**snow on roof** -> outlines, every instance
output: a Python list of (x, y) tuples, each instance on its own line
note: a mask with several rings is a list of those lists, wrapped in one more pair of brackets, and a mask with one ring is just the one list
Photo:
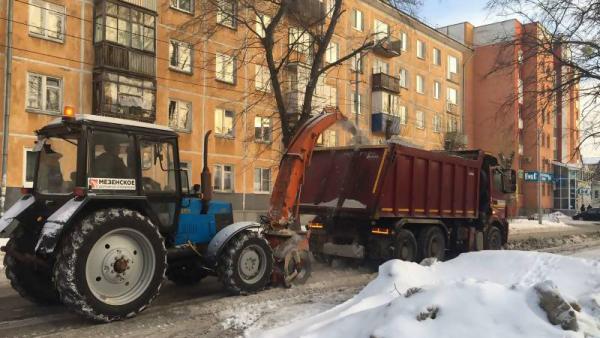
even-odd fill
[[(145, 128), (161, 130), (175, 132), (172, 128), (166, 126), (138, 121), (105, 116), (86, 114), (78, 114), (75, 116), (75, 120), (80, 121), (89, 121), (109, 123), (123, 125)], [(59, 117), (50, 122), (50, 124), (58, 124), (62, 123), (63, 119), (62, 117)]]
[[(267, 331), (250, 330), (245, 333), (249, 337), (317, 337), (340, 338), (367, 337), (413, 337), (426, 338), (449, 337), (473, 338), (586, 337), (600, 337), (599, 299), (600, 261), (544, 253), (501, 250), (465, 253), (454, 259), (425, 266), (410, 262), (391, 260), (380, 266), (378, 276), (353, 298), (322, 313), (302, 318), (285, 326)], [(581, 308), (574, 311), (579, 327), (578, 332), (564, 330), (558, 325), (552, 325), (540, 304), (538, 292), (541, 287), (559, 292), (562, 297), (571, 304), (577, 303)]]

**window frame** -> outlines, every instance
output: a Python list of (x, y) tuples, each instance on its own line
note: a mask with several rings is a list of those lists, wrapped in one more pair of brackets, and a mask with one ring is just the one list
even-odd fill
[[(235, 192), (235, 168), (233, 164), (227, 164), (220, 163), (212, 165), (215, 173), (213, 179), (213, 188), (215, 192), (227, 193), (231, 193)], [(230, 189), (225, 189), (225, 166), (230, 168), (229, 174), (230, 172), (230, 185), (231, 185)], [(220, 176), (221, 182), (221, 189), (217, 188), (215, 184), (217, 177), (218, 167), (221, 171), (221, 178)]]
[(401, 50), (402, 52), (406, 52), (408, 50), (409, 42), (408, 34), (406, 32), (402, 32), (400, 33), (401, 43)]
[(425, 78), (424, 76), (420, 74), (416, 74), (416, 76), (415, 91), (419, 94), (425, 95)]
[[(93, 26), (94, 43), (101, 42), (105, 42), (114, 44), (142, 52), (156, 54), (157, 28), (157, 15), (151, 11), (136, 6), (127, 2), (104, 1), (95, 5), (94, 19)], [(119, 41), (119, 34), (120, 30), (119, 23), (122, 20), (126, 26), (125, 32), (127, 35), (127, 43), (125, 44)], [(121, 17), (119, 13), (119, 8), (125, 8), (128, 13), (127, 18)], [(115, 30), (115, 40), (107, 38), (109, 29)], [(108, 18), (115, 19), (116, 27), (107, 25)], [(139, 47), (134, 45), (134, 35), (139, 37)], [(139, 14), (140, 21), (134, 21), (134, 17), (133, 13)], [(114, 6), (116, 13), (109, 13), (109, 6)], [(139, 26), (139, 32), (134, 34), (133, 30), (134, 25)], [(151, 18), (152, 24), (147, 23), (146, 18)], [(146, 41), (153, 42), (146, 48)], [(100, 27), (101, 37), (98, 36), (98, 28)], [(152, 33), (148, 36), (147, 31)]]
[(418, 59), (425, 60), (426, 58), (426, 46), (425, 42), (419, 39), (417, 39), (416, 42), (416, 55)]
[[(169, 39), (169, 69), (175, 71), (187, 74), (193, 74), (193, 70), (194, 68), (193, 64), (194, 60), (193, 45), (190, 43), (174, 39)], [(189, 54), (189, 71), (179, 67), (179, 65), (176, 66), (172, 64), (173, 58), (172, 52), (174, 52), (173, 43), (175, 42), (178, 46), (177, 51), (181, 51), (180, 50), (179, 46), (183, 45), (187, 45), (188, 50)], [(179, 54), (177, 57), (178, 64), (180, 60)]]
[[(254, 168), (253, 179), (253, 192), (257, 194), (268, 194), (271, 192), (272, 186), (272, 172), (271, 168), (257, 167)], [(263, 191), (263, 187), (264, 173), (266, 170), (269, 174), (268, 183), (268, 189)], [(258, 191), (256, 188), (256, 179), (257, 169), (260, 174), (259, 180), (259, 184), (260, 188)]]
[(435, 113), (433, 117), (433, 132), (436, 133), (440, 133), (441, 131), (442, 121), (441, 116), (439, 113)]
[[(269, 144), (272, 143), (273, 121), (274, 120), (270, 117), (260, 116), (255, 116), (254, 121), (254, 142), (257, 143)], [(261, 137), (257, 139), (256, 134), (257, 128), (260, 128), (260, 133)], [(268, 138), (269, 139), (265, 138), (265, 128), (269, 129), (268, 134)], [(257, 127), (257, 119), (260, 119), (260, 127)], [(268, 121), (267, 125), (265, 125), (264, 121)]]
[[(42, 22), (40, 27), (33, 26), (31, 23), (31, 11), (29, 11), (28, 16), (28, 32), (29, 36), (43, 39), (60, 43), (64, 43), (65, 39), (66, 25), (66, 6), (59, 4), (54, 3), (41, 0), (29, 0), (28, 5), (30, 10), (32, 6), (40, 9), (40, 19)], [(60, 37), (56, 38), (48, 36), (47, 19), (47, 15), (48, 11), (52, 11), (62, 17), (61, 26), (61, 31), (55, 33), (59, 33)], [(32, 32), (31, 28), (37, 28), (42, 29), (43, 33)], [(49, 8), (53, 6), (61, 7), (62, 11), (59, 11)]]
[[(267, 66), (256, 64), (255, 67), (254, 90), (269, 93), (272, 91), (270, 72)], [(265, 80), (261, 77), (266, 77), (266, 81), (262, 81)]]
[(408, 109), (406, 105), (399, 105), (399, 109), (398, 107), (399, 113), (398, 115), (399, 119), (399, 123), (402, 125), (407, 125), (408, 115)]
[[(390, 37), (391, 33), (390, 25), (378, 19), (374, 19), (373, 23), (374, 25), (373, 34), (374, 40), (379, 41), (383, 39), (386, 39)], [(386, 27), (387, 31), (386, 32), (380, 31), (379, 30), (380, 25), (381, 26)], [(386, 35), (384, 38), (379, 36), (385, 33)]]
[(184, 13), (193, 15), (195, 12), (195, 1), (193, 0), (189, 0), (191, 9), (190, 11), (180, 8), (182, 7), (174, 6), (173, 3), (176, 2), (179, 4), (181, 0), (170, 0), (169, 3), (169, 7), (173, 9)]
[[(236, 18), (237, 12), (237, 1), (233, 0), (218, 0), (219, 3), (224, 2), (230, 2), (232, 6), (232, 13), (228, 13), (222, 10), (224, 8), (219, 4), (216, 10), (216, 20), (217, 24), (226, 27), (230, 29), (237, 30), (237, 22)], [(231, 19), (231, 24), (224, 23), (227, 19)], [(225, 16), (220, 18), (219, 18), (221, 14), (221, 16)], [(227, 18), (228, 15), (231, 18)]]
[[(330, 42), (326, 49), (325, 57), (325, 61), (328, 63), (334, 63), (338, 61), (340, 52), (340, 47), (338, 43), (334, 41), (330, 41)], [(333, 57), (332, 53), (335, 53), (334, 58)]]
[(361, 92), (357, 93), (355, 91), (351, 91), (352, 95), (350, 104), (351, 106), (351, 114), (355, 115), (357, 114), (356, 109), (358, 104), (358, 115), (362, 115), (362, 96)]
[(401, 88), (408, 89), (409, 87), (409, 81), (408, 70), (404, 68), (401, 68), (399, 71), (398, 76), (399, 74), (399, 84)]
[[(458, 103), (458, 90), (455, 88), (448, 86), (447, 87), (447, 91), (446, 100), (449, 104), (450, 103), (457, 105)], [(454, 91), (455, 95), (454, 96), (454, 101), (450, 100), (451, 99), (450, 92), (453, 91)]]
[(439, 48), (433, 47), (432, 50), (432, 64), (437, 66), (441, 66), (442, 59), (441, 55), (441, 51)]
[(434, 80), (433, 83), (433, 98), (437, 100), (440, 100), (441, 94), (442, 86), (440, 81)]
[[(236, 84), (237, 72), (237, 57), (222, 53), (217, 52), (215, 56), (215, 80), (220, 82), (229, 84), (234, 85)], [(232, 71), (231, 72), (231, 81), (225, 78), (220, 77), (227, 75), (225, 72), (219, 72), (218, 67), (219, 62), (220, 58), (226, 58), (230, 61), (221, 61), (226, 63), (223, 63), (221, 67), (224, 69), (226, 65), (227, 65), (231, 62)]]
[[(232, 139), (235, 138), (235, 113), (234, 111), (223, 108), (215, 108), (214, 113), (215, 119), (214, 124), (215, 132), (215, 136), (219, 137), (224, 138)], [(231, 128), (231, 133), (226, 133), (218, 132), (217, 129), (217, 112), (219, 111), (223, 112), (220, 114), (221, 122), (221, 129), (223, 129), (225, 124), (225, 119), (228, 112), (232, 114), (231, 119), (232, 119)]]
[[(192, 126), (193, 120), (193, 103), (190, 101), (186, 101), (178, 99), (173, 98), (169, 98), (168, 119), (168, 125), (174, 130), (180, 132), (191, 133)], [(180, 104), (187, 104), (189, 107), (188, 112), (188, 116), (186, 124), (187, 126), (183, 128), (179, 128), (171, 124), (171, 102), (175, 102), (175, 109), (179, 115)]]
[[(62, 114), (63, 107), (64, 93), (64, 89), (63, 78), (61, 77), (32, 72), (26, 72), (26, 86), (25, 109), (27, 112), (43, 114), (56, 116)], [(47, 108), (47, 81), (48, 77), (59, 81), (59, 94), (58, 111), (49, 111)], [(39, 100), (42, 107), (38, 108), (28, 106), (29, 102), (29, 98), (31, 93), (29, 82), (30, 76), (39, 76), (41, 79), (41, 91)]]
[(418, 129), (424, 130), (426, 126), (426, 116), (425, 112), (421, 110), (417, 110), (415, 116), (415, 127)]
[[(355, 30), (362, 32), (364, 31), (364, 14), (361, 10), (354, 8), (352, 12), (351, 27)], [(357, 14), (361, 14), (359, 15), (360, 19), (360, 28), (355, 25), (358, 23), (357, 19)]]

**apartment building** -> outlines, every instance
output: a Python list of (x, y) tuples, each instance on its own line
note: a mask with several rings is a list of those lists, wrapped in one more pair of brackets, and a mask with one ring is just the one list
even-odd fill
[(581, 155), (575, 151), (579, 142), (579, 109), (578, 84), (573, 84), (556, 93), (555, 88), (562, 88), (561, 83), (569, 83), (570, 70), (532, 40), (540, 34), (543, 27), (536, 23), (522, 24), (516, 19), (475, 27), (467, 22), (439, 29), (473, 48), (474, 52), (467, 71), (468, 83), (473, 84), (466, 89), (475, 93), (468, 97), (474, 110), (465, 125), (465, 131), (475, 146), (494, 154), (503, 154), (518, 173), (516, 200), (510, 203), (514, 213), (529, 215), (536, 212), (539, 206), (546, 211), (554, 209), (575, 209), (581, 199), (579, 183)]
[[(205, 20), (193, 0), (100, 0), (96, 1), (64, 0), (11, 0), (13, 5), (12, 24), (12, 56), (10, 62), (10, 119), (8, 139), (8, 205), (18, 196), (18, 188), (32, 185), (34, 131), (60, 115), (64, 106), (72, 106), (79, 113), (128, 118), (169, 126), (179, 132), (181, 157), (194, 182), (199, 180), (202, 163), (203, 136), (206, 131), (213, 130), (208, 152), (208, 161), (213, 173), (216, 198), (229, 200), (233, 203), (237, 219), (252, 219), (265, 208), (282, 149), (274, 103), (269, 88), (269, 74), (256, 57), (243, 60), (235, 54), (241, 43), (248, 41), (248, 30), (234, 21), (231, 12), (238, 10), (233, 1), (223, 1), (224, 6), (208, 20), (214, 20), (214, 33), (205, 36), (194, 28), (194, 22)], [(372, 36), (400, 43), (399, 49), (374, 49), (329, 71), (319, 84), (314, 107), (336, 106), (350, 118), (358, 114), (360, 127), (373, 142), (382, 142), (386, 137), (397, 137), (428, 149), (443, 149), (447, 131), (460, 133), (468, 110), (465, 95), (465, 63), (473, 54), (470, 47), (377, 0), (353, 0), (344, 3), (345, 10), (326, 56), (326, 61), (333, 62), (358, 46), (356, 42)], [(300, 62), (288, 66), (288, 82), (285, 88), (291, 115), (302, 98), (305, 67)], [(351, 137), (338, 127), (324, 133), (319, 143), (326, 146), (345, 145)], [(0, 25), (0, 38), (4, 47), (7, 43), (7, 25)], [(313, 8), (318, 0), (307, 0), (306, 8)], [(5, 75), (6, 53), (2, 53), (2, 71)], [(294, 27), (290, 26), (284, 34), (295, 35)], [(355, 80), (358, 71), (358, 95), (355, 95)], [(7, 7), (2, 5), (2, 16), (7, 17)], [(4, 90), (4, 81), (0, 81), (0, 89)]]

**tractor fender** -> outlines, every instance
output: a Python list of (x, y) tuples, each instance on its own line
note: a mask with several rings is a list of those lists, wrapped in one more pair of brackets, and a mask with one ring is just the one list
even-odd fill
[(35, 203), (35, 197), (32, 195), (25, 195), (9, 208), (0, 219), (0, 235), (9, 235), (13, 229), (6, 229), (11, 225), (15, 219), (21, 215)]
[(43, 226), (35, 249), (36, 253), (43, 254), (49, 254), (53, 252), (60, 238), (63, 229), (81, 209), (84, 206), (89, 202), (90, 198), (87, 197), (82, 199), (74, 198), (68, 201), (53, 213), (46, 221)]
[(254, 222), (238, 222), (229, 225), (225, 227), (214, 236), (209, 243), (206, 253), (206, 258), (210, 264), (215, 265), (220, 255), (222, 250), (229, 241), (239, 233), (245, 230), (250, 229), (259, 229), (261, 224)]

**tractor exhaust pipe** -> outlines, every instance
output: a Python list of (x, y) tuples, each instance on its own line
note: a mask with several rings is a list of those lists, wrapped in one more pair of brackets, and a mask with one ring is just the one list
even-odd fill
[(208, 203), (212, 198), (212, 183), (211, 174), (208, 165), (208, 140), (212, 130), (206, 132), (204, 138), (203, 161), (203, 169), (201, 175), (201, 192), (202, 196), (203, 206), (201, 213), (205, 215), (208, 210)]

